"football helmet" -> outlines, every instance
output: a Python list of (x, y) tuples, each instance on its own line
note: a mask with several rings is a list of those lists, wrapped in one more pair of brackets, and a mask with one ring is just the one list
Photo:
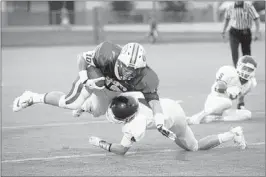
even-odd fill
[(108, 109), (106, 115), (107, 118), (110, 122), (115, 123), (125, 123), (130, 121), (134, 118), (138, 111), (139, 105), (138, 101), (134, 98), (130, 96), (118, 96), (114, 98), (113, 99), (108, 107)]
[(241, 78), (245, 80), (249, 80), (251, 78), (255, 76), (255, 71), (257, 67), (257, 63), (254, 58), (253, 56), (246, 55), (241, 57), (240, 57), (238, 61), (236, 69), (239, 76)]
[(146, 59), (146, 53), (142, 45), (141, 45), (137, 43), (127, 43), (122, 49), (120, 54), (119, 55), (115, 65), (115, 74), (118, 80), (130, 80), (135, 77), (140, 73), (143, 68), (145, 68), (147, 64)]

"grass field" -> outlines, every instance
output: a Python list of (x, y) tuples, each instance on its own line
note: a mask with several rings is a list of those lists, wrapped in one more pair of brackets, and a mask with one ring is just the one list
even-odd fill
[[(39, 175), (67, 175), (71, 176), (82, 175), (98, 175), (103, 176), (116, 175), (153, 175), (231, 175), (245, 176), (256, 175), (265, 175), (265, 67), (265, 48), (264, 41), (253, 43), (252, 50), (259, 64), (257, 75), (258, 86), (246, 99), (246, 107), (253, 112), (253, 119), (249, 121), (206, 124), (191, 126), (197, 138), (201, 138), (207, 135), (220, 133), (228, 130), (233, 126), (239, 125), (243, 126), (249, 148), (245, 150), (240, 150), (231, 142), (209, 151), (193, 152), (186, 152), (154, 130), (148, 131), (143, 141), (135, 145), (125, 157), (116, 156), (88, 144), (88, 135), (94, 135), (103, 138), (110, 142), (119, 142), (122, 136), (120, 125), (115, 125), (107, 123), (104, 118), (94, 119), (87, 114), (78, 119), (72, 117), (70, 111), (47, 106), (39, 105), (34, 106), (17, 113), (13, 113), (11, 107), (13, 99), (25, 90), (29, 90), (40, 93), (55, 90), (68, 92), (77, 74), (76, 59), (77, 53), (92, 49), (94, 46), (83, 47), (7, 48), (2, 51), (3, 65), (2, 116), (2, 175)], [(211, 85), (214, 80), (216, 71), (220, 66), (231, 63), (230, 51), (228, 43), (188, 43), (182, 44), (145, 45), (148, 55), (148, 62), (157, 72), (160, 78), (160, 96), (183, 101), (182, 105), (188, 116), (201, 110), (205, 99), (210, 90)]]

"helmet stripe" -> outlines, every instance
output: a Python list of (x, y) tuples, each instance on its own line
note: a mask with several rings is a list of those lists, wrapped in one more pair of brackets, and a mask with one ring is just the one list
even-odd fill
[(130, 60), (129, 65), (133, 64), (133, 56), (135, 49), (135, 42), (133, 45), (133, 50), (131, 55), (131, 59)]
[(137, 58), (140, 45), (137, 44), (136, 43), (137, 47), (135, 51), (133, 56), (134, 60), (132, 64), (135, 66)]

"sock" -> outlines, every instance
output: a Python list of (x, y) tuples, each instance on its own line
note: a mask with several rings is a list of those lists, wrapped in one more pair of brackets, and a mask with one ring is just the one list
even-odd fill
[(198, 149), (201, 150), (208, 150), (215, 147), (219, 146), (221, 144), (219, 139), (217, 135), (210, 135), (206, 137), (199, 140), (198, 143), (198, 147), (199, 145)]
[(234, 138), (235, 134), (231, 132), (224, 132), (226, 133), (218, 134), (218, 136), (220, 143), (222, 143), (232, 140)]
[(33, 103), (44, 103), (44, 99), (46, 95), (47, 94), (41, 94), (35, 93), (37, 94), (33, 94)]

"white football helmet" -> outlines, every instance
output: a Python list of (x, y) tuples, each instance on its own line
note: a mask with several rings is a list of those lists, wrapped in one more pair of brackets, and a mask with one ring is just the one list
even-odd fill
[(236, 69), (238, 74), (240, 78), (247, 80), (248, 80), (253, 77), (255, 76), (255, 71), (257, 67), (257, 63), (254, 58), (253, 56), (246, 55), (241, 57), (240, 57), (238, 61)]
[(141, 69), (146, 67), (147, 65), (146, 58), (146, 54), (145, 50), (143, 46), (137, 43), (127, 43), (122, 49), (120, 54), (119, 55), (115, 65), (115, 74), (118, 80), (129, 80), (133, 78), (139, 73)]

